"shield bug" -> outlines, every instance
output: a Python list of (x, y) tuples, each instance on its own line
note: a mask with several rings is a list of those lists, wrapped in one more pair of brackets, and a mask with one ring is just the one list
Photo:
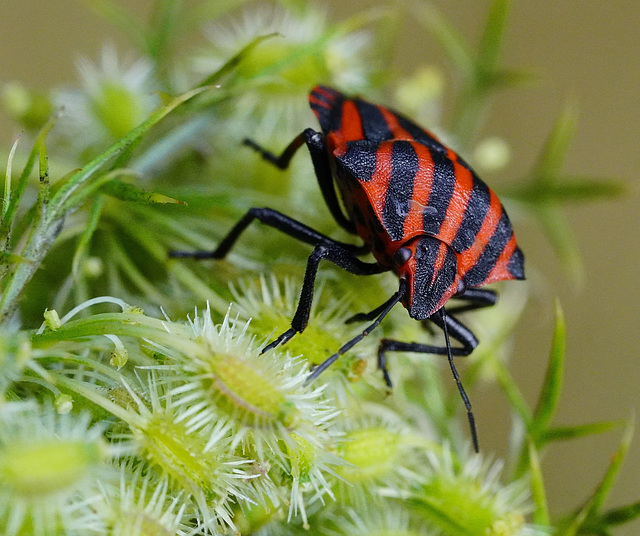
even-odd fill
[[(386, 367), (387, 353), (398, 351), (445, 355), (466, 408), (474, 447), (478, 451), (477, 433), (471, 406), (453, 361), (453, 356), (467, 356), (479, 343), (471, 331), (455, 317), (457, 313), (492, 305), (497, 301), (495, 291), (477, 288), (501, 280), (524, 279), (524, 257), (517, 244), (510, 221), (497, 196), (454, 151), (444, 145), (432, 134), (395, 111), (359, 98), (351, 98), (332, 88), (317, 85), (310, 93), (309, 103), (321, 126), (321, 132), (308, 128), (295, 138), (279, 156), (247, 139), (243, 142), (277, 167), (285, 169), (301, 145), (307, 145), (324, 200), (338, 225), (363, 240), (362, 246), (339, 242), (275, 210), (268, 208), (251, 208), (230, 231), (214, 251), (172, 252), (170, 256), (222, 259), (252, 221), (258, 220), (312, 246), (297, 307), (290, 328), (265, 347), (263, 352), (282, 344), (305, 329), (309, 318), (318, 266), (321, 260), (328, 260), (354, 275), (372, 275), (393, 270), (399, 279), (399, 289), (372, 312), (355, 315), (348, 322), (373, 321), (369, 326), (314, 369), (308, 378), (312, 380), (373, 330), (397, 303), (402, 303), (412, 319), (432, 322), (444, 331), (444, 346), (382, 339), (378, 351), (378, 365), (389, 388), (391, 380)], [(357, 257), (371, 252), (376, 262), (365, 262)], [(445, 305), (452, 297), (462, 302), (445, 310)], [(452, 347), (451, 339), (460, 344)]]

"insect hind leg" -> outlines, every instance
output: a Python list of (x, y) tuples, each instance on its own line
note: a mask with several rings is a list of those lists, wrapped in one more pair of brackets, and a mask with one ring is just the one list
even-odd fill
[(324, 199), (332, 215), (338, 224), (348, 232), (356, 235), (356, 225), (345, 215), (338, 200), (333, 181), (330, 163), (326, 148), (324, 137), (320, 132), (307, 128), (292, 140), (280, 155), (275, 154), (248, 138), (243, 139), (244, 144), (260, 154), (264, 160), (283, 170), (288, 168), (292, 158), (300, 147), (305, 143), (309, 151), (317, 180)]
[(282, 170), (287, 169), (292, 158), (300, 147), (306, 142), (307, 138), (306, 130), (293, 139), (280, 155), (278, 155), (264, 148), (251, 139), (247, 138), (243, 139), (243, 144), (258, 152), (262, 158)]

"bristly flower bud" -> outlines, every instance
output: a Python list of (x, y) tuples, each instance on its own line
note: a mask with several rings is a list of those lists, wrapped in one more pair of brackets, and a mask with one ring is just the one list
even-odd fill
[[(186, 434), (212, 426), (228, 428), (231, 452), (239, 447), (262, 467), (271, 467), (269, 474), (279, 475), (276, 479), (292, 482), (295, 489), (290, 492), (290, 516), (298, 512), (306, 523), (305, 497), (311, 495), (311, 501), (325, 493), (331, 494), (325, 477), (339, 461), (332, 451), (334, 440), (329, 430), (338, 412), (324, 397), (322, 386), (305, 386), (308, 370), (305, 362), (276, 350), (263, 355), (258, 352), (260, 348), (248, 331), (248, 324), (232, 322), (228, 314), (220, 325), (215, 325), (209, 309), (197, 313), (190, 323), (191, 335), (185, 339), (185, 330), (166, 321), (166, 329), (175, 336), (171, 345), (155, 345), (155, 349), (166, 356), (170, 364), (151, 367), (171, 379), (171, 388), (166, 392), (176, 413), (172, 426), (183, 427)], [(274, 493), (269, 480), (258, 476), (253, 484), (275, 505), (283, 502)]]
[(498, 481), (502, 466), (499, 462), (489, 463), (479, 455), (472, 455), (466, 460), (455, 460), (451, 450), (445, 446), (439, 454), (432, 452), (428, 453), (431, 467), (423, 482), (402, 498), (409, 500), (416, 514), (424, 519), (425, 524), (452, 536), (526, 536), (547, 535), (549, 531), (526, 524), (526, 516), (530, 510), (529, 497), (526, 482), (516, 481), (504, 486)]
[(0, 410), (0, 532), (6, 536), (29, 534), (36, 536), (48, 536), (52, 534), (80, 534), (79, 530), (81, 526), (87, 535), (100, 534), (101, 523), (92, 506), (97, 497), (96, 479), (109, 475), (111, 470), (107, 462), (111, 455), (111, 450), (103, 439), (101, 427), (95, 426), (91, 427), (89, 414), (81, 417), (70, 414), (60, 415), (50, 406), (40, 407), (34, 404), (6, 403)]
[(154, 536), (169, 535), (184, 536), (191, 533), (188, 524), (192, 514), (188, 510), (189, 503), (185, 500), (184, 493), (171, 488), (168, 477), (159, 477), (156, 473), (144, 471), (144, 466), (139, 465), (135, 468), (129, 463), (121, 467), (119, 483), (115, 485), (109, 482), (102, 483), (101, 488), (102, 499), (98, 510), (109, 529), (110, 536)]
[(122, 434), (123, 439), (131, 441), (139, 453), (155, 471), (168, 478), (173, 487), (184, 492), (186, 499), (190, 499), (197, 507), (197, 515), (208, 529), (215, 532), (220, 525), (233, 528), (231, 504), (235, 502), (251, 501), (247, 495), (250, 485), (242, 485), (252, 477), (241, 468), (248, 464), (249, 460), (235, 456), (230, 446), (231, 438), (229, 427), (221, 423), (212, 423), (204, 425), (190, 426), (185, 422), (184, 414), (185, 408), (174, 404), (171, 396), (161, 384), (152, 372), (147, 381), (141, 383), (141, 394), (129, 388), (129, 392), (137, 407), (130, 407), (124, 419), (129, 423), (130, 431)]

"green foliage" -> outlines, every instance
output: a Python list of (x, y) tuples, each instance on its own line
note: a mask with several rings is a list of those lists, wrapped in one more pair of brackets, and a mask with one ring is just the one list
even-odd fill
[(543, 147), (537, 163), (530, 175), (528, 182), (525, 186), (507, 192), (512, 198), (522, 203), (532, 214), (543, 228), (552, 247), (571, 277), (578, 281), (583, 279), (582, 264), (578, 247), (571, 230), (562, 213), (561, 208), (564, 204), (597, 200), (620, 196), (628, 190), (627, 186), (619, 181), (611, 179), (576, 176), (565, 176), (562, 171), (563, 162), (577, 127), (577, 111), (573, 105), (569, 105), (563, 111), (557, 120)]
[[(172, 249), (211, 249), (249, 206), (274, 206), (341, 240), (316, 189), (308, 159), (296, 158), (287, 172), (274, 169), (239, 143), (248, 134), (278, 149), (311, 123), (306, 94), (316, 82), (366, 94), (385, 91), (419, 114), (438, 115), (444, 76), (426, 63), (405, 79), (394, 75), (390, 43), (408, 15), (434, 35), (450, 59), (460, 88), (449, 132), (457, 144), (473, 154), (474, 138), (494, 94), (532, 80), (528, 73), (500, 65), (510, 1), (493, 0), (479, 45), (471, 48), (453, 25), (427, 2), (366, 10), (344, 21), (332, 22), (307, 2), (281, 1), (271, 16), (247, 0), (157, 1), (147, 23), (110, 0), (86, 0), (86, 4), (127, 33), (141, 59), (125, 68), (113, 49), (106, 48), (100, 65), (82, 64), (83, 86), (71, 92), (33, 93), (13, 82), (3, 92), (6, 110), (26, 131), (7, 154), (0, 227), (0, 529), (6, 535), (297, 534), (464, 535), (607, 534), (640, 515), (640, 501), (608, 510), (604, 505), (631, 442), (630, 424), (599, 486), (577, 511), (555, 518), (546, 493), (541, 462), (549, 444), (603, 432), (620, 425), (611, 421), (568, 426), (555, 424), (564, 373), (566, 330), (559, 304), (545, 381), (535, 408), (530, 408), (506, 366), (507, 343), (526, 300), (524, 286), (505, 285), (499, 306), (476, 314), (481, 345), (471, 356), (463, 378), (468, 390), (484, 379), (497, 380), (515, 416), (511, 458), (504, 461), (469, 452), (457, 392), (442, 380), (442, 360), (399, 356), (391, 364), (396, 390), (388, 397), (379, 373), (366, 367), (378, 344), (369, 336), (312, 385), (305, 384), (310, 365), (316, 364), (363, 328), (344, 321), (358, 312), (372, 309), (393, 290), (393, 278), (371, 278), (364, 293), (341, 271), (324, 266), (309, 328), (282, 348), (259, 354), (266, 341), (289, 327), (308, 249), (271, 232), (248, 232), (227, 259), (213, 263), (167, 259)], [(563, 175), (562, 164), (578, 118), (570, 106), (555, 124), (532, 171), (505, 195), (541, 223), (560, 260), (575, 273), (580, 258), (561, 211), (563, 204), (619, 195), (626, 189), (614, 180)], [(398, 308), (377, 329), (378, 338), (424, 339), (430, 336)], [(184, 44), (205, 19), (215, 24), (208, 41), (195, 52)], [(500, 163), (506, 142), (499, 140), (489, 148)]]

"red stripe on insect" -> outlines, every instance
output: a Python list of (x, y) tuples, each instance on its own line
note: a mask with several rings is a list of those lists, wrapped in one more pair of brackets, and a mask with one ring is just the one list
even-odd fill
[(393, 143), (382, 143), (376, 152), (376, 166), (370, 182), (368, 182), (366, 190), (369, 203), (377, 214), (381, 221), (386, 200), (386, 196), (392, 176)]
[(322, 86), (316, 86), (312, 91), (311, 95), (315, 94), (319, 94), (324, 96), (330, 101), (334, 100), (337, 94), (337, 92), (328, 88), (326, 88)]
[(460, 254), (459, 272), (462, 276), (474, 267), (495, 231), (502, 215), (502, 207), (496, 194), (490, 189), (490, 207), (476, 236), (472, 246)]
[(484, 285), (494, 282), (507, 279), (513, 279), (513, 275), (508, 271), (508, 264), (517, 246), (515, 236), (513, 233), (497, 260), (495, 265), (481, 284)]
[(384, 107), (379, 107), (380, 112), (387, 123), (388, 127), (390, 131), (393, 135), (394, 139), (403, 140), (407, 140), (414, 141), (414, 137), (406, 130), (399, 125), (398, 116), (386, 108)]
[(409, 211), (405, 219), (404, 226), (404, 238), (408, 239), (420, 233), (423, 227), (424, 215), (424, 210), (427, 206), (429, 197), (433, 188), (433, 181), (434, 163), (428, 148), (422, 144), (414, 143), (413, 145), (419, 164), (419, 168), (414, 181), (412, 198), (409, 204)]
[(450, 148), (446, 147), (447, 151), (447, 156), (451, 161), (456, 163), (459, 162), (459, 157), (457, 153), (455, 152)]
[(352, 100), (347, 100), (343, 102), (342, 111), (342, 115), (339, 134), (344, 142), (360, 140), (364, 139), (364, 134), (362, 126), (362, 122), (360, 114), (356, 105)]
[(310, 104), (320, 106), (331, 110), (332, 104), (323, 100), (318, 99), (313, 95), (312, 94), (309, 98), (309, 102)]

